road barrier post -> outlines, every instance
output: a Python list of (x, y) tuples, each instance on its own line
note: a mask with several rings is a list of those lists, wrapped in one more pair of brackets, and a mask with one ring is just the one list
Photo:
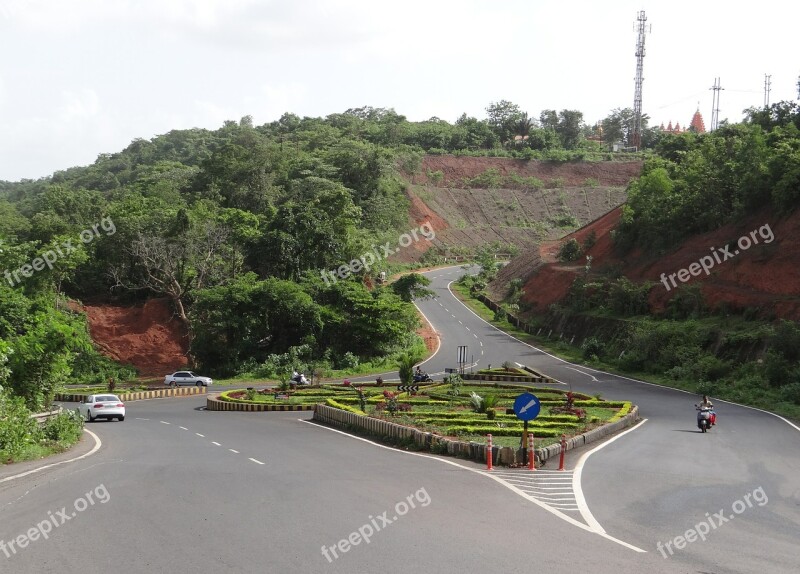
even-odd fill
[(535, 462), (534, 437), (533, 433), (529, 433), (528, 440), (528, 447), (529, 451), (528, 462), (528, 467), (531, 471), (535, 470)]
[(493, 469), (492, 442), (492, 434), (487, 434), (486, 458), (487, 462), (487, 470), (491, 471)]
[(560, 460), (559, 471), (564, 471), (565, 469), (564, 465), (565, 461), (566, 441), (565, 434), (561, 434), (561, 443)]

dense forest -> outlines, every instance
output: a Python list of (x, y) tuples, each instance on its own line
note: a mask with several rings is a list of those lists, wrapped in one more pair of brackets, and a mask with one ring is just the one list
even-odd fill
[[(631, 110), (615, 110), (597, 127), (586, 126), (579, 110), (543, 110), (536, 119), (511, 102), (491, 103), (484, 120), (464, 115), (453, 124), (437, 118), (413, 123), (391, 109), (359, 108), (321, 118), (303, 118), (288, 113), (272, 123), (254, 127), (251, 117), (226, 122), (219, 130), (176, 130), (149, 140), (137, 139), (121, 152), (101, 155), (91, 166), (71, 168), (36, 181), (0, 182), (0, 383), (36, 408), (49, 404), (58, 386), (67, 381), (93, 383), (132, 377), (132, 370), (103, 358), (92, 346), (84, 317), (72, 311), (68, 301), (103, 298), (130, 304), (155, 296), (169, 299), (191, 342), (191, 354), (197, 368), (221, 376), (246, 373), (271, 376), (295, 365), (352, 368), (364, 361), (382, 360), (405, 351), (421, 352), (421, 342), (414, 332), (419, 322), (406, 285), (368, 288), (364, 277), (385, 270), (386, 260), (337, 281), (325, 281), (322, 271), (334, 270), (410, 229), (406, 176), (418, 170), (423, 153), (483, 154), (558, 160), (597, 159), (607, 156), (593, 134), (604, 133), (608, 140), (626, 142), (632, 119)], [(648, 129), (646, 140), (655, 146), (659, 133)]]

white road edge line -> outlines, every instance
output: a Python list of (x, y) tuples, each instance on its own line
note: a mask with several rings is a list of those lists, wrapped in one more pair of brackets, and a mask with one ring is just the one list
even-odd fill
[(205, 438), (205, 435), (198, 433), (194, 433), (199, 437)]
[[(590, 526), (599, 533), (605, 534), (605, 531), (589, 510), (581, 485), (582, 472), (586, 461), (592, 454), (612, 443), (627, 434), (637, 429), (649, 419), (643, 419), (641, 422), (608, 440), (582, 455), (578, 461), (573, 471), (572, 482), (573, 490), (581, 515)], [(638, 549), (636, 551), (645, 552), (647, 551)]]
[(212, 441), (212, 445), (213, 444), (217, 446), (221, 446), (221, 444), (217, 442)]
[(183, 430), (188, 430), (188, 428), (182, 426), (178, 427)]
[(488, 472), (482, 471), (467, 467), (452, 461), (425, 454), (399, 450), (339, 430), (313, 423), (311, 420), (297, 419), (298, 421), (315, 426), (315, 427), (343, 435), (352, 439), (359, 440), (396, 453), (426, 458), (460, 468), (489, 478), (536, 505), (567, 522), (588, 532), (595, 534), (628, 548), (642, 553), (646, 551), (611, 536), (602, 531), (597, 531), (569, 516), (527, 494), (520, 489), (504, 481), (501, 477), (495, 476)]
[(165, 421), (161, 421), (160, 420), (161, 424), (170, 425), (171, 423)]
[(239, 454), (239, 451), (232, 449), (227, 449), (231, 452), (237, 454)]
[(265, 463), (253, 458), (249, 458), (249, 460), (260, 465), (264, 465)]
[(26, 472), (0, 479), (0, 483), (2, 483), (34, 474), (46, 469), (68, 463), (77, 461), (92, 455), (99, 450), (102, 445), (100, 438), (96, 434), (89, 430), (84, 428), (83, 430), (95, 439), (95, 446), (88, 452), (78, 457), (63, 461), (46, 465)]
[(418, 365), (423, 365), (434, 358), (439, 351), (441, 347), (442, 342), (437, 331), (431, 322), (427, 317), (417, 305), (414, 301), (414, 305), (425, 320), (436, 335), (437, 341), (437, 345), (436, 349), (432, 355), (425, 360)]
[(590, 374), (573, 367), (566, 367), (564, 368), (572, 370), (589, 377), (595, 382), (599, 382), (599, 380), (594, 376)]
[[(473, 315), (493, 329), (518, 342), (567, 365), (574, 365), (574, 364), (517, 338), (496, 327), (482, 318), (451, 292), (450, 286), (455, 280), (448, 283), (447, 287), (450, 292), (452, 297)], [(674, 388), (636, 379), (622, 375), (611, 373), (581, 365), (585, 369), (598, 373), (611, 376), (641, 384), (652, 386), (667, 390), (688, 394), (697, 395), (697, 393)], [(800, 427), (780, 415), (762, 409), (716, 398), (717, 401), (757, 411), (774, 416), (795, 429), (800, 432)]]

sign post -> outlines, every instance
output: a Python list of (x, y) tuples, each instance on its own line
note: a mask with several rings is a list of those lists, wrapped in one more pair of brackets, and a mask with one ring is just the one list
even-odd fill
[(464, 369), (467, 362), (467, 352), (468, 346), (458, 346), (457, 353), (457, 357), (460, 374), (464, 374)]
[(513, 408), (514, 412), (519, 419), (524, 421), (524, 427), (522, 440), (523, 456), (523, 464), (528, 464), (528, 421), (533, 420), (539, 415), (541, 408), (541, 404), (538, 398), (534, 395), (530, 393), (523, 393), (515, 399)]

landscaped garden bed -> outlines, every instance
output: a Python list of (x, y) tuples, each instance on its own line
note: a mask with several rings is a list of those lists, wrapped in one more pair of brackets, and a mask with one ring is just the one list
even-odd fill
[(541, 414), (527, 425), (537, 447), (544, 447), (559, 442), (563, 434), (569, 437), (580, 435), (627, 415), (632, 407), (628, 402), (605, 401), (600, 398), (558, 389), (496, 383), (463, 382), (455, 377), (452, 382), (422, 385), (416, 393), (398, 392), (396, 386), (325, 385), (318, 387), (281, 390), (269, 389), (258, 391), (254, 389), (225, 391), (218, 397), (221, 401), (246, 404), (295, 406), (321, 404), (362, 416), (391, 422), (444, 438), (469, 442), (484, 442), (487, 434), (492, 434), (496, 446), (519, 447), (524, 423), (513, 414), (513, 401), (524, 392), (534, 393), (541, 402)]

